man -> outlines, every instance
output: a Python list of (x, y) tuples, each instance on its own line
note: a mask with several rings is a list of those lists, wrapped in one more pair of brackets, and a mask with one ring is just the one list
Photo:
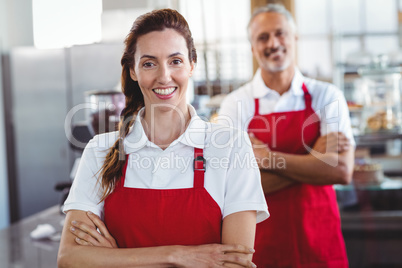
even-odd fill
[(304, 77), (295, 65), (296, 27), (291, 15), (282, 5), (270, 4), (255, 11), (250, 20), (248, 30), (252, 52), (260, 66), (252, 81), (227, 96), (221, 106), (218, 121), (248, 130), (257, 162), (260, 168), (263, 187), (270, 212), (271, 218), (257, 226), (255, 252), (253, 261), (259, 267), (348, 267), (348, 262), (340, 225), (340, 219), (333, 184), (346, 184), (351, 181), (354, 159), (354, 144), (346, 102), (342, 92), (333, 85)]

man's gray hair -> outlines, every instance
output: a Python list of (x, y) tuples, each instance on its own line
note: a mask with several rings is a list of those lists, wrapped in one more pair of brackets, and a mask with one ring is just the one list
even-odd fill
[(247, 26), (248, 37), (251, 41), (250, 26), (252, 22), (256, 16), (262, 13), (268, 13), (270, 12), (275, 13), (283, 14), (289, 23), (293, 31), (296, 32), (296, 25), (294, 20), (290, 12), (281, 4), (268, 4), (266, 5), (255, 9), (251, 17)]

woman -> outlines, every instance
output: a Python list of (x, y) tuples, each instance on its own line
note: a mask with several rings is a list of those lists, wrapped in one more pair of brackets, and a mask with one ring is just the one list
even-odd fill
[[(269, 217), (261, 186), (257, 165), (250, 166), (254, 159), (247, 135), (241, 132), (205, 122), (198, 117), (193, 107), (186, 103), (186, 94), (189, 78), (192, 74), (197, 57), (190, 31), (186, 21), (176, 10), (164, 9), (145, 14), (136, 20), (125, 42), (126, 47), (122, 59), (122, 88), (126, 98), (126, 105), (123, 111), (119, 132), (99, 135), (89, 142), (83, 154), (79, 168), (64, 209), (67, 215), (59, 251), (58, 263), (59, 267), (84, 266), (99, 267), (127, 267), (138, 266), (161, 267), (216, 267), (220, 266), (253, 267), (251, 261), (256, 223)], [(104, 218), (105, 225), (94, 214)], [(243, 164), (250, 164), (248, 169)]]

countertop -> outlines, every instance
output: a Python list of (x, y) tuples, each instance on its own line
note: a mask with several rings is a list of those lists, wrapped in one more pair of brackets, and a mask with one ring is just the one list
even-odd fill
[(0, 267), (5, 268), (20, 268), (24, 267), (35, 268), (57, 268), (57, 255), (59, 246), (59, 242), (55, 242), (48, 239), (35, 241), (30, 238), (30, 232), (34, 230), (38, 224), (50, 223), (60, 234), (62, 230), (62, 225), (65, 216), (61, 214), (59, 206), (55, 206), (31, 216), (11, 225), (10, 227), (0, 230)]
[(349, 263), (351, 268), (391, 268), (402, 267), (402, 256), (401, 252), (402, 244), (402, 211), (373, 211), (341, 212), (342, 231), (345, 241)]

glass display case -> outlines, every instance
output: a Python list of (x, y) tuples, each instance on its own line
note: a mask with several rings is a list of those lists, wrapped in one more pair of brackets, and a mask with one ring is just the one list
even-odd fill
[(358, 80), (358, 88), (361, 95), (362, 104), (360, 128), (360, 134), (368, 134), (381, 132), (390, 133), (401, 132), (401, 94), (400, 90), (401, 72), (401, 68), (389, 66), (387, 55), (381, 55), (373, 59), (372, 63), (364, 67), (359, 68), (358, 72), (362, 78)]

